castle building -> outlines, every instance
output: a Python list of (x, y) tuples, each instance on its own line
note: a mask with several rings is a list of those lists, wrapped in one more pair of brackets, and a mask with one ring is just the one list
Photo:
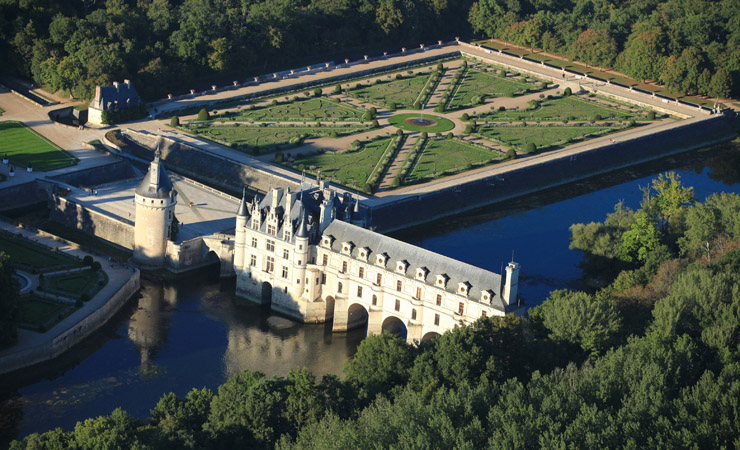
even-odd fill
[(517, 305), (519, 265), (512, 261), (506, 268), (505, 277), (365, 229), (366, 220), (358, 202), (349, 196), (339, 198), (325, 181), (318, 186), (302, 186), (299, 193), (272, 188), (259, 202), (256, 198), (250, 205), (243, 198), (236, 217), (234, 268), (237, 278), (237, 295), (264, 304), (270, 304), (272, 309), (304, 322), (325, 322), (333, 319), (333, 331), (344, 331), (367, 324), (369, 334), (379, 333), (384, 330), (397, 331), (411, 341), (421, 341), (462, 324), (470, 324), (482, 316), (503, 315)]
[(123, 83), (115, 82), (111, 85), (107, 86), (96, 86), (96, 92), (94, 98), (88, 107), (88, 122), (94, 124), (100, 125), (104, 123), (103, 117), (103, 113), (109, 111), (137, 106), (141, 104), (141, 99), (129, 79), (124, 81)]
[(155, 268), (164, 266), (171, 225), (177, 200), (177, 195), (160, 159), (160, 154), (158, 149), (147, 173), (135, 191), (134, 199), (135, 205), (134, 250), (133, 259), (141, 265)]

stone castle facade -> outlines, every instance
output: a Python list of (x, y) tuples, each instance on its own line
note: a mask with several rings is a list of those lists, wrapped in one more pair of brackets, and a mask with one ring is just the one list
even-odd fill
[(262, 304), (270, 304), (272, 309), (304, 322), (325, 322), (333, 319), (333, 331), (343, 331), (367, 324), (369, 333), (379, 333), (383, 330), (400, 331), (410, 341), (421, 341), (462, 324), (470, 324), (482, 316), (502, 315), (516, 307), (519, 267), (515, 262), (509, 263), (504, 276), (490, 272), (391, 238), (364, 228), (367, 222), (358, 201), (348, 196), (341, 198), (324, 181), (318, 186), (302, 186), (299, 193), (273, 188), (260, 200), (255, 199), (250, 205), (243, 198), (236, 217), (234, 260), (237, 295)]

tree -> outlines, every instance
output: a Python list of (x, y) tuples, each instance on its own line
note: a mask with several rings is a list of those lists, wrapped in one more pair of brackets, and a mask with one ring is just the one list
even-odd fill
[(541, 326), (548, 330), (550, 338), (556, 341), (561, 341), (580, 346), (587, 354), (596, 355), (604, 351), (612, 338), (620, 330), (620, 318), (613, 303), (599, 297), (593, 297), (583, 292), (576, 292), (565, 290), (556, 290), (551, 293), (547, 300), (540, 305), (529, 310), (529, 315), (534, 326)]
[(179, 127), (180, 125), (180, 123), (179, 116), (176, 115), (172, 117), (170, 121), (170, 126), (174, 128)]
[(173, 213), (172, 219), (170, 223), (170, 235), (169, 240), (173, 242), (177, 242), (177, 237), (179, 233), (179, 221), (175, 215)]
[(708, 94), (713, 97), (718, 98), (727, 98), (731, 95), (733, 83), (729, 71), (723, 67), (719, 67), (712, 77), (709, 86)]
[(0, 250), (0, 346), (5, 346), (17, 342), (17, 327), (21, 319), (21, 308), (18, 282), (12, 275), (16, 272), (10, 262), (10, 257)]
[(408, 372), (412, 361), (413, 351), (405, 341), (389, 333), (369, 336), (361, 342), (353, 359), (346, 364), (344, 369), (347, 379), (358, 384), (361, 389), (361, 395), (365, 398), (374, 398), (379, 392), (387, 392), (395, 386), (405, 383), (408, 378)]
[(200, 121), (206, 121), (210, 119), (210, 115), (208, 111), (204, 108), (198, 112), (197, 120)]
[(619, 56), (617, 62), (617, 66), (627, 74), (643, 81), (647, 79), (657, 80), (660, 78), (666, 58), (664, 52), (664, 41), (665, 37), (661, 28), (645, 24), (639, 24), (634, 26), (635, 30), (631, 35), (626, 42), (624, 50)]
[(583, 61), (591, 65), (605, 67), (611, 66), (614, 62), (617, 54), (617, 43), (606, 29), (595, 30), (590, 28), (579, 35), (578, 39), (572, 44), (571, 54), (571, 58)]
[(630, 229), (622, 234), (622, 244), (619, 250), (618, 255), (625, 261), (630, 262), (645, 261), (651, 252), (657, 249), (660, 243), (656, 220), (643, 209), (639, 209), (634, 216), (635, 220)]
[(83, 422), (78, 422), (74, 431), (74, 441), (77, 447), (81, 449), (95, 449), (104, 448), (114, 450), (124, 450), (132, 448), (137, 441), (136, 436), (136, 432), (140, 422), (119, 408), (112, 412), (110, 416), (104, 416), (93, 419), (87, 419)]

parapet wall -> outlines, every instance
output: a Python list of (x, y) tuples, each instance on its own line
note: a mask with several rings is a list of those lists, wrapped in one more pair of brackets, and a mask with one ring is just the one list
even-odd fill
[(503, 163), (511, 165), (512, 169), (487, 177), (463, 181), (451, 187), (421, 194), (399, 194), (395, 199), (391, 195), (387, 201), (380, 201), (371, 206), (371, 222), (378, 232), (389, 232), (409, 227), (535, 192), (671, 155), (731, 140), (738, 136), (731, 125), (731, 119), (720, 114), (706, 118), (683, 122), (676, 122), (673, 126), (648, 135), (583, 151), (573, 156), (569, 155), (529, 165), (517, 164), (520, 160)]
[(125, 248), (134, 249), (134, 227), (133, 223), (98, 212), (60, 196), (54, 194), (50, 201), (50, 219), (69, 227), (77, 229), (89, 235), (95, 236)]
[(0, 189), (0, 211), (8, 210), (47, 201), (47, 192), (39, 184), (34, 181)]
[(78, 187), (95, 186), (116, 181), (132, 178), (135, 174), (129, 162), (120, 160), (113, 163), (102, 166), (94, 167), (50, 177), (49, 179), (55, 181)]

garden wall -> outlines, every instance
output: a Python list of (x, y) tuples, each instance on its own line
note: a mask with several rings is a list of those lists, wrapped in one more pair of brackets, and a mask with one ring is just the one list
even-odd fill
[(42, 186), (33, 181), (0, 189), (0, 211), (4, 211), (45, 201), (47, 200), (47, 193)]
[(60, 196), (54, 194), (50, 201), (50, 219), (69, 227), (77, 229), (89, 235), (98, 237), (128, 249), (133, 249), (134, 235), (134, 224), (126, 220), (109, 216), (91, 209)]

